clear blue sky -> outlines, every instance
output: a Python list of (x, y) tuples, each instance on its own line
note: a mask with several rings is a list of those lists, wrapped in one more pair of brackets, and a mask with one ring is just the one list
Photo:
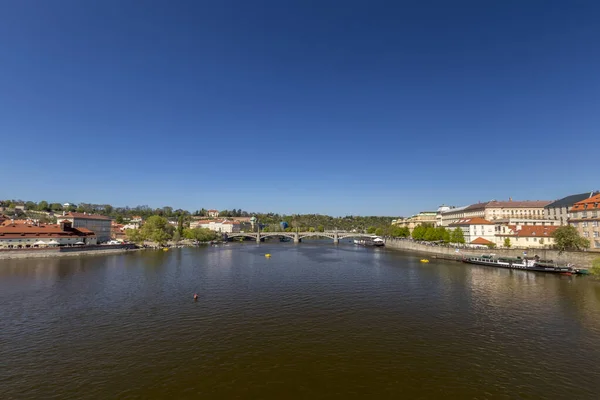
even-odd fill
[(549, 199), (600, 188), (599, 166), (600, 128), (600, 2), (594, 1), (259, 1), (78, 1), (5, 1), (0, 1), (0, 133), (2, 142), (0, 198), (161, 206), (190, 209), (208, 208), (327, 214), (407, 215), (443, 204), (461, 205), (492, 199)]

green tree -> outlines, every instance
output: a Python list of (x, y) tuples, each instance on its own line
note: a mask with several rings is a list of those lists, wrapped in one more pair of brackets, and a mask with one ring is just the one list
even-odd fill
[(187, 228), (183, 230), (183, 235), (186, 239), (195, 240), (199, 242), (206, 242), (217, 239), (217, 233), (208, 229), (204, 228)]
[(556, 248), (561, 252), (569, 250), (579, 250), (590, 247), (590, 241), (580, 236), (576, 228), (570, 225), (566, 226), (562, 226), (558, 228), (554, 231), (553, 235), (555, 242)]
[(383, 228), (380, 227), (376, 229), (374, 233), (378, 236), (382, 236), (384, 233), (384, 232)]
[(139, 243), (143, 242), (144, 239), (139, 229), (126, 229), (125, 232), (127, 239), (135, 243)]
[(159, 216), (154, 215), (148, 218), (144, 224), (141, 229), (141, 234), (144, 239), (152, 241), (157, 243), (160, 245), (165, 244), (172, 236), (173, 232), (173, 228), (168, 222), (166, 218)]
[(313, 227), (311, 227), (307, 230), (310, 232), (314, 232), (317, 230)]
[(324, 232), (325, 230), (324, 226), (323, 225), (319, 225), (317, 228), (318, 231), (320, 232)]
[(124, 222), (123, 216), (119, 215), (117, 215), (116, 219), (115, 217), (115, 222), (118, 224), (123, 224)]
[(180, 236), (183, 235), (184, 223), (184, 219), (183, 215), (180, 215), (178, 219), (177, 231)]
[(26, 210), (35, 210), (37, 209), (37, 205), (36, 203), (31, 201), (27, 201), (25, 204)]
[(38, 211), (49, 211), (49, 206), (47, 201), (42, 200), (42, 201), (39, 202), (37, 208)]
[(462, 230), (460, 227), (456, 227), (452, 232), (451, 237), (451, 242), (453, 243), (457, 243), (464, 244), (465, 242), (464, 235)]
[(451, 232), (447, 229), (444, 228), (444, 232), (443, 233), (442, 238), (445, 243), (450, 243), (451, 241)]
[(374, 226), (369, 226), (367, 230), (367, 233), (370, 234), (374, 234), (377, 228)]
[(511, 246), (511, 241), (509, 237), (506, 237), (504, 240), (503, 246), (507, 248), (510, 248)]
[(173, 236), (172, 240), (177, 244), (181, 239), (181, 235), (179, 231), (177, 230), (175, 230), (174, 234), (173, 232)]
[(104, 209), (104, 213), (107, 215), (108, 215), (112, 214), (113, 210), (113, 207), (110, 205), (105, 205)]
[(15, 203), (11, 201), (8, 206), (9, 209), (13, 209), (17, 206), (16, 205)]
[(58, 212), (63, 210), (63, 208), (62, 204), (58, 203), (53, 203), (50, 205), (50, 209), (53, 211)]

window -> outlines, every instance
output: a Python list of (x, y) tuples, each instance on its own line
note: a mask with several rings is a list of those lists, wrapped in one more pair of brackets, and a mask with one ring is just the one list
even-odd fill
[(583, 236), (587, 238), (588, 236), (589, 238), (589, 233), (586, 231), (584, 231)]
[(588, 222), (587, 221), (583, 221), (585, 222), (582, 222), (582, 225), (584, 228), (588, 226)]
[(574, 227), (577, 227), (578, 225), (578, 223), (577, 222), (573, 222), (570, 224)]
[(598, 227), (599, 225), (598, 221), (593, 221), (592, 224), (593, 227)]
[(596, 238), (600, 237), (600, 233), (596, 231), (594, 231), (593, 234), (594, 238)]

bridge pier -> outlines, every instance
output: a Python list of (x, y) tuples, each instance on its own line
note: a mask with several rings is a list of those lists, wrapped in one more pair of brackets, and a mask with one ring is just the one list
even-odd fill
[(335, 245), (339, 244), (339, 237), (337, 232), (338, 231), (334, 232), (333, 242)]
[(256, 243), (259, 244), (260, 242), (260, 232), (257, 232), (256, 237)]
[(300, 233), (296, 232), (294, 234), (294, 243), (296, 243), (296, 244), (300, 242), (299, 234)]

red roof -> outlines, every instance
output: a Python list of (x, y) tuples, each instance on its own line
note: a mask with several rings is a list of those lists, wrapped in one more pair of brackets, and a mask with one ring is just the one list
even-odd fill
[(479, 237), (472, 241), (471, 240), (471, 244), (485, 245), (494, 244), (494, 243), (490, 241), (480, 237)]
[(50, 237), (78, 237), (95, 236), (94, 232), (86, 228), (72, 228), (66, 231), (62, 230), (59, 224), (37, 225), (14, 224), (10, 224), (0, 227), (0, 239), (5, 238), (20, 238), (43, 237), (47, 238)]
[(493, 223), (480, 217), (474, 217), (472, 218), (466, 218), (460, 219), (450, 225), (450, 226), (465, 225), (493, 225)]
[(578, 202), (574, 204), (571, 210), (572, 211), (596, 210), (600, 210), (600, 194), (598, 194), (586, 199)]
[(60, 215), (56, 217), (59, 219), (68, 218), (89, 219), (110, 220), (112, 219), (109, 217), (96, 214), (91, 214), (75, 212), (69, 212), (62, 216)]
[(560, 227), (556, 226), (537, 226), (527, 225), (519, 226), (520, 229), (518, 231), (516, 225), (509, 225), (508, 228), (513, 232), (509, 234), (500, 234), (497, 236), (505, 236), (528, 237), (551, 237), (554, 232)]

